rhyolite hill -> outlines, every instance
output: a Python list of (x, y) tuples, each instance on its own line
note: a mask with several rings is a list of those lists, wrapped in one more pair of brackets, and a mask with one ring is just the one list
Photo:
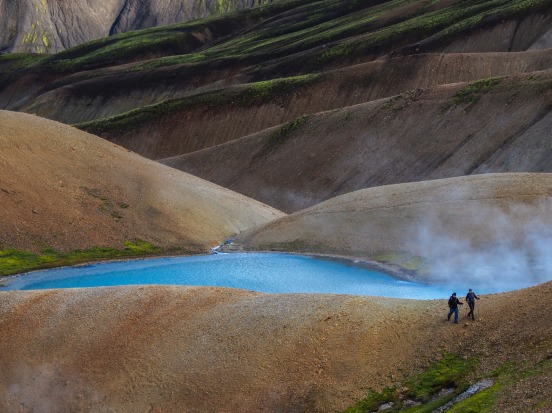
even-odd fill
[[(0, 228), (0, 246), (39, 253), (44, 250), (68, 251), (98, 247), (124, 248), (125, 243), (140, 240), (176, 253), (207, 253), (230, 235), (271, 220), (284, 214), (266, 205), (201, 179), (144, 158), (102, 139), (54, 121), (22, 113), (0, 111)], [(0, 257), (8, 260), (17, 258), (4, 253)]]

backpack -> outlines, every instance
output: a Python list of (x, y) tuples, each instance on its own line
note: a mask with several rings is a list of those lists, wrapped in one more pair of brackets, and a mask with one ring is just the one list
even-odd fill
[(449, 308), (453, 308), (455, 306), (456, 302), (456, 298), (455, 298), (452, 296), (451, 296), (448, 301), (448, 304)]

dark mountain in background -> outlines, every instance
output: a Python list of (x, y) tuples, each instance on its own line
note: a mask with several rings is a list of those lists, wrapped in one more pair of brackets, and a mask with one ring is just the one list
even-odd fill
[(115, 34), (223, 14), (232, 11), (264, 4), (266, 0), (227, 0), (223, 1), (203, 0), (105, 0), (101, 2), (74, 2), (58, 0), (0, 0), (0, 21), (3, 29), (0, 33), (0, 52), (54, 53), (86, 42)]

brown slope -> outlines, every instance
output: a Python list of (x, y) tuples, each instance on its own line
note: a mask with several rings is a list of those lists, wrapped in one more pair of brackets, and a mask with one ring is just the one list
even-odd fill
[[(223, 97), (234, 95), (250, 85), (222, 87), (218, 83), (207, 84), (218, 76), (229, 73), (230, 69), (214, 68), (205, 73), (198, 73), (191, 68), (179, 70), (166, 68), (146, 73), (133, 73), (119, 74), (76, 82), (42, 94), (18, 109), (67, 123), (75, 123), (115, 114), (164, 99), (191, 97), (214, 87), (212, 101), (222, 100), (226, 103), (205, 102), (193, 104), (132, 123), (120, 130), (93, 131), (101, 136), (147, 157), (155, 159), (191, 152), (228, 141), (292, 120), (298, 116), (352, 105), (394, 95), (417, 88), (546, 69), (552, 66), (552, 50), (517, 53), (461, 54), (420, 55), (397, 58), (386, 58), (324, 74), (318, 81), (285, 93), (274, 91), (272, 97), (239, 103)], [(227, 80), (230, 82), (247, 81), (246, 76)]]
[[(182, 67), (173, 67), (165, 72), (168, 77), (175, 77), (174, 84), (179, 93), (198, 82), (236, 82), (228, 72), (245, 74), (246, 78), (239, 81), (262, 80), (308, 73), (373, 60), (388, 53), (406, 54), (446, 50), (446, 45), (455, 39), (469, 45), (461, 51), (477, 52), (486, 51), (500, 52), (525, 50), (533, 46), (536, 40), (549, 29), (552, 19), (544, 0), (540, 0), (527, 9), (525, 4), (515, 12), (511, 6), (504, 9), (495, 3), (472, 6), (470, 13), (479, 10), (483, 15), (460, 22), (450, 18), (448, 6), (457, 11), (455, 2), (438, 2), (430, 5), (421, 1), (410, 2), (402, 7), (383, 7), (389, 14), (379, 14), (366, 25), (345, 29), (343, 33), (325, 33), (323, 40), (313, 37), (301, 38), (305, 9), (311, 7), (317, 12), (314, 21), (334, 18), (342, 13), (351, 14), (342, 21), (335, 21), (336, 26), (348, 26), (349, 19), (362, 19), (364, 11), (357, 15), (358, 9), (375, 5), (349, 5), (338, 13), (330, 4), (303, 5), (284, 12), (280, 14), (273, 8), (275, 20), (269, 18), (244, 36), (243, 50), (232, 41), (228, 42), (229, 50), (222, 43), (206, 51), (209, 59), (183, 68), (188, 76), (182, 74)], [(148, 93), (153, 77), (157, 77), (157, 84), (162, 73), (126, 74), (127, 67), (121, 67), (117, 77), (110, 79), (103, 77), (103, 70), (82, 72), (71, 80), (63, 78), (59, 83), (52, 80), (65, 77), (61, 71), (107, 66), (150, 58), (160, 55), (179, 55), (191, 52), (195, 48), (171, 50), (172, 46), (151, 47), (147, 45), (152, 39), (145, 35), (142, 50), (127, 50), (122, 38), (115, 48), (118, 53), (108, 47), (104, 51), (99, 44), (89, 44), (81, 49), (52, 57), (54, 62), (61, 63), (57, 71), (46, 65), (33, 68), (2, 82), (5, 87), (0, 96), (0, 104), (4, 109), (17, 110), (26, 105), (33, 105), (33, 113), (70, 123), (99, 117), (126, 110), (135, 105), (147, 104), (164, 96), (165, 88)], [(270, 37), (267, 33), (275, 29), (292, 33), (292, 49), (278, 47), (288, 45), (290, 39), (284, 38), (275, 44), (262, 42), (253, 54), (246, 53), (251, 47), (248, 37), (257, 31), (260, 38)], [(414, 26), (419, 24), (420, 12), (443, 12), (447, 17), (436, 25), (431, 20), (417, 29), (400, 23), (405, 19), (411, 19)], [(192, 43), (197, 47), (207, 38), (212, 38), (211, 27), (198, 27), (199, 33), (184, 29), (187, 38), (196, 38)], [(346, 59), (330, 59), (324, 67), (313, 63), (326, 60), (326, 47), (330, 55), (353, 49), (359, 49)], [(30, 100), (61, 86), (67, 80), (72, 84), (77, 78), (81, 80), (72, 88), (56, 91), (34, 103)], [(57, 109), (52, 111), (48, 104), (55, 97)], [(101, 75), (97, 82), (82, 80)], [(146, 66), (164, 62), (145, 62)], [(58, 117), (70, 115), (69, 119)], [(451, 24), (449, 29), (442, 25)], [(223, 27), (225, 21), (218, 21)], [(73, 61), (70, 56), (79, 57)], [(410, 48), (400, 49), (413, 44)]]
[[(485, 296), (478, 304), (479, 320), (461, 327), (444, 323), (445, 300), (421, 301), (333, 295), (270, 295), (219, 288), (151, 287), (100, 288), (0, 293), (0, 410), (15, 411), (23, 407), (29, 411), (162, 412), (327, 412), (341, 410), (365, 395), (369, 388), (381, 389), (385, 386), (398, 385), (403, 376), (424, 368), (444, 350), (470, 357), (477, 356), (482, 364), (469, 376), (470, 380), (511, 363), (522, 371), (546, 362), (552, 338), (552, 321), (542, 315), (542, 303), (552, 299), (552, 283), (512, 293)], [(496, 412), (549, 411), (552, 392), (550, 369), (536, 370), (518, 381), (503, 383), (498, 393)]]
[[(151, 158), (163, 157), (170, 150), (174, 153), (183, 153), (241, 136), (291, 120), (300, 115), (347, 106), (394, 95), (416, 88), (547, 69), (552, 66), (552, 49), (526, 52), (471, 54), (433, 54), (386, 58), (328, 73), (317, 83), (301, 90), (298, 96), (278, 96), (244, 109), (231, 102), (224, 105), (197, 105), (140, 125), (125, 132), (106, 133), (106, 137)], [(165, 68), (141, 72), (128, 72), (129, 66), (101, 70), (102, 75), (91, 79), (84, 73), (64, 78), (59, 82), (53, 82), (44, 90), (25, 102), (15, 99), (6, 108), (23, 111), (67, 123), (77, 123), (114, 115), (163, 100), (190, 96), (211, 89), (231, 93), (232, 87), (224, 87), (225, 83), (247, 83), (252, 77), (246, 75), (232, 76), (239, 68), (197, 64)], [(247, 122), (227, 135), (222, 132), (228, 128), (228, 118), (261, 119), (263, 123)], [(142, 148), (136, 141), (152, 139), (151, 135), (165, 151)], [(209, 132), (199, 133), (205, 122), (201, 115), (208, 109), (211, 127)], [(5, 100), (10, 90), (21, 91), (21, 86), (14, 85), (3, 91)], [(181, 118), (167, 125), (167, 119)], [(181, 128), (185, 121), (186, 129)]]
[(223, 145), (183, 156), (167, 159), (163, 163), (199, 176), (288, 212), (299, 210), (335, 196), (359, 189), (388, 184), (490, 172), (547, 172), (552, 170), (548, 154), (552, 144), (548, 138), (552, 116), (552, 71), (542, 72), (479, 82), (473, 85), (459, 84), (412, 91), (395, 97), (318, 114)]
[(137, 238), (163, 246), (178, 246), (192, 250), (203, 251), (218, 244), (231, 234), (283, 215), (274, 209), (205, 181), (145, 159), (113, 144), (65, 125), (26, 114), (0, 111), (0, 243), (5, 247), (36, 250), (49, 247), (64, 251), (100, 245), (122, 247), (123, 241)]

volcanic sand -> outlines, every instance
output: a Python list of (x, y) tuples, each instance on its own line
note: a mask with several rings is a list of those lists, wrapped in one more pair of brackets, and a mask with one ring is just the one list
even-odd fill
[(428, 242), (421, 242), (425, 233), (443, 238), (461, 240), (474, 247), (480, 248), (509, 239), (513, 245), (522, 245), (527, 242), (526, 236), (528, 231), (552, 226), (552, 205), (549, 198), (552, 193), (552, 174), (542, 173), (507, 173), (503, 174), (487, 174), (381, 186), (357, 191), (342, 195), (308, 208), (243, 232), (236, 237), (235, 241), (246, 249), (261, 250), (267, 249), (340, 255), (363, 259), (376, 258), (379, 254), (406, 252), (414, 256), (428, 257)]

